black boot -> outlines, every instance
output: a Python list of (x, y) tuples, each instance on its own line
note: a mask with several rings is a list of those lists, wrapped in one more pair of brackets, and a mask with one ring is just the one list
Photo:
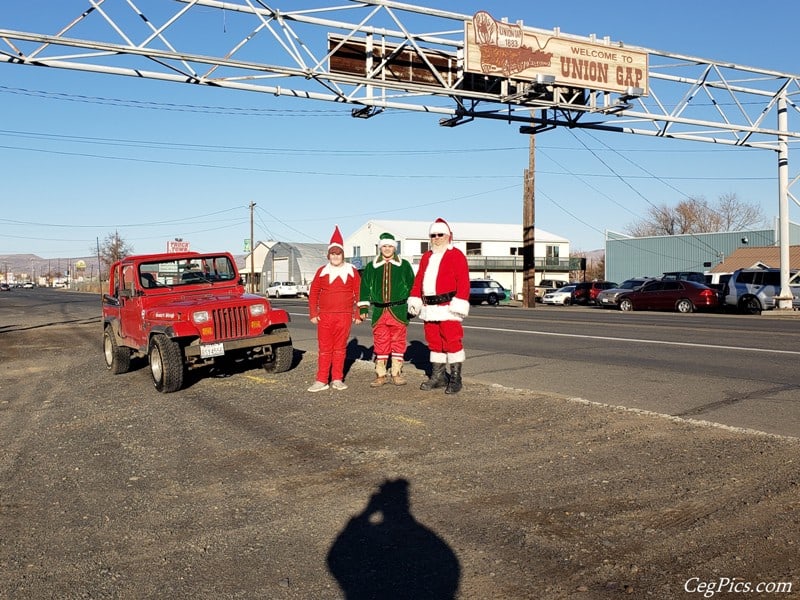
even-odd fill
[(448, 379), (446, 371), (446, 365), (443, 363), (432, 363), (432, 371), (429, 379), (420, 385), (420, 389), (426, 391), (447, 386), (448, 384)]
[(449, 381), (445, 391), (446, 394), (454, 394), (459, 392), (462, 388), (462, 363), (451, 363), (451, 371)]

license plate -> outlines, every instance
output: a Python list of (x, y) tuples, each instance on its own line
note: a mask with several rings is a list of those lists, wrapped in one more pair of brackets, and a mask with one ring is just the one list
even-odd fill
[(223, 343), (213, 343), (215, 344), (202, 345), (200, 354), (201, 358), (210, 358), (224, 355), (224, 347)]

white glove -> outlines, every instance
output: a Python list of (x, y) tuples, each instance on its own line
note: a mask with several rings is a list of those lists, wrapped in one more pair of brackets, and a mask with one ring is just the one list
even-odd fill
[(420, 312), (422, 308), (422, 299), (418, 297), (411, 297), (407, 300), (407, 304), (408, 314), (412, 317), (416, 317)]

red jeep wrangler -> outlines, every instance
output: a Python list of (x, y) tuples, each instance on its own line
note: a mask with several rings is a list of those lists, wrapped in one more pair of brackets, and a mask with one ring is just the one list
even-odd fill
[(232, 256), (228, 253), (203, 254), (189, 252), (130, 256), (113, 264), (110, 271), (108, 294), (103, 294), (103, 348), (107, 368), (114, 374), (129, 372), (132, 357), (148, 357), (153, 383), (158, 391), (166, 393), (182, 388), (185, 369), (205, 365), (221, 358), (243, 357), (262, 361), (265, 369), (272, 372), (286, 372), (292, 365), (293, 347), (287, 324), (291, 319), (285, 310), (272, 309), (269, 300), (246, 292)]

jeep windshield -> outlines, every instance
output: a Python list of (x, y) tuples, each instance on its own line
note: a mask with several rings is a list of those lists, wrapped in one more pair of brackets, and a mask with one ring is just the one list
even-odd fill
[(213, 283), (223, 281), (233, 281), (236, 277), (236, 270), (228, 257), (223, 255), (200, 255), (202, 256), (182, 257), (175, 260), (163, 260), (141, 263), (139, 267), (139, 275), (142, 286), (146, 288), (159, 287), (173, 287), (203, 283)]

